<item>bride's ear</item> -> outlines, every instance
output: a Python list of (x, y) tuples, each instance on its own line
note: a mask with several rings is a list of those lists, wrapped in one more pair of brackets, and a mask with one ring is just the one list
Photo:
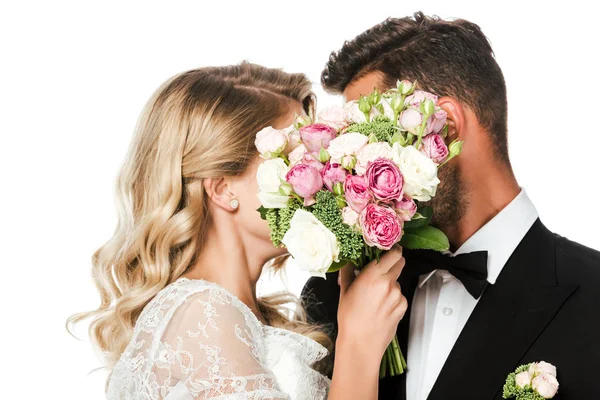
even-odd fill
[(212, 204), (227, 211), (233, 211), (232, 205), (232, 201), (236, 199), (235, 194), (231, 191), (229, 179), (222, 177), (220, 178), (208, 178), (203, 181), (204, 188)]
[(448, 144), (457, 139), (464, 141), (465, 139), (464, 135), (465, 131), (465, 114), (463, 106), (455, 99), (451, 97), (441, 97), (438, 101), (438, 106), (444, 110), (447, 114), (448, 135), (446, 140)]

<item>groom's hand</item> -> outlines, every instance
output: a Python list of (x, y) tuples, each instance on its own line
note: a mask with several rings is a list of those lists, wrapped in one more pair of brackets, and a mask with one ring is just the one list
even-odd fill
[(381, 257), (380, 262), (372, 261), (355, 277), (353, 266), (347, 266), (340, 271), (340, 303), (338, 311), (338, 341), (352, 342), (357, 346), (368, 348), (370, 354), (380, 361), (386, 348), (392, 340), (396, 332), (398, 324), (406, 312), (408, 304), (397, 281), (405, 265), (401, 246), (396, 246)]

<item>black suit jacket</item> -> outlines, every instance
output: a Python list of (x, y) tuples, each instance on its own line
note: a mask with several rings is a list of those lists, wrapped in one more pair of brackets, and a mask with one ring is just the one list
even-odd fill
[[(600, 252), (587, 248), (550, 232), (537, 220), (509, 259), (494, 285), (488, 286), (458, 338), (429, 396), (428, 400), (474, 400), (501, 399), (503, 385), (508, 374), (521, 364), (537, 361), (546, 361), (555, 365), (558, 371), (559, 391), (555, 399), (600, 399)], [(314, 322), (327, 325), (335, 337), (339, 294), (336, 274), (328, 274), (327, 279), (312, 278), (307, 282), (302, 295), (310, 319)], [(383, 378), (380, 383), (379, 398), (387, 400), (406, 400), (405, 376)], [(407, 249), (404, 254), (408, 264), (399, 280), (405, 295), (411, 305), (416, 279), (408, 279), (411, 266), (410, 253)], [(407, 314), (398, 326), (398, 335), (402, 349), (406, 356), (410, 315)]]

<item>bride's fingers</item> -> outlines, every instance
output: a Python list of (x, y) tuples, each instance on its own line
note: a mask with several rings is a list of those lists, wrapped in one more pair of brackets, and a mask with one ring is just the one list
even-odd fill
[(390, 268), (386, 274), (388, 276), (393, 280), (397, 280), (405, 266), (406, 262), (404, 258), (402, 258), (398, 261)]
[(367, 265), (365, 269), (370, 271), (372, 271), (368, 273), (378, 273), (382, 275), (387, 274), (390, 270), (402, 257), (402, 246), (396, 245), (389, 250), (384, 253), (381, 257), (379, 261), (373, 260)]
[(347, 291), (355, 276), (354, 272), (355, 268), (353, 265), (349, 264), (339, 270), (339, 275), (338, 280), (340, 287), (340, 302), (343, 297)]

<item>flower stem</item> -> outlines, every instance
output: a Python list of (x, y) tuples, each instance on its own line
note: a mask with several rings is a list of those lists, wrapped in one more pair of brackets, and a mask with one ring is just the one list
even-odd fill
[(427, 118), (428, 120), (429, 116), (426, 116), (424, 117), (418, 132), (418, 139), (416, 144), (415, 147), (419, 150), (424, 134), (424, 132), (427, 122)]
[(394, 336), (394, 338), (391, 345), (393, 349), (393, 352), (399, 368), (399, 374), (403, 373), (406, 366), (406, 363), (403, 356), (401, 351), (400, 350), (399, 344), (397, 336)]
[(400, 363), (398, 359), (396, 357), (393, 350), (392, 346), (390, 346), (390, 350), (392, 361), (393, 359), (394, 371), (394, 376), (396, 376), (400, 374)]
[(438, 166), (438, 170), (439, 169), (445, 165), (456, 156), (454, 155), (450, 155), (445, 161)]
[(395, 376), (396, 374), (396, 369), (395, 362), (392, 351), (390, 346), (389, 345), (386, 349), (387, 356), (388, 360), (388, 366), (390, 373), (389, 375), (391, 376)]
[(386, 370), (388, 365), (387, 352), (384, 352), (384, 354), (380, 365), (379, 378), (381, 379), (385, 377), (386, 375)]
[(289, 166), (290, 165), (290, 161), (288, 159), (282, 152), (281, 154), (280, 152), (279, 157), (283, 159), (285, 163)]

